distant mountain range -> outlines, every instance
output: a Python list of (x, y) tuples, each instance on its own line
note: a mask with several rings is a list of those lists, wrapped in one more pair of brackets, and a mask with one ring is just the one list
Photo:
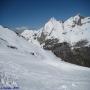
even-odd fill
[[(55, 18), (51, 18), (43, 27), (38, 30), (34, 31), (36, 30), (24, 30), (21, 34), (22, 38), (23, 37), (30, 42), (39, 46), (42, 47), (47, 50), (51, 50), (55, 55), (61, 58), (66, 61), (80, 65), (86, 66), (90, 66), (90, 58), (89, 54), (90, 56), (90, 50), (89, 52), (90, 48), (89, 49), (90, 45), (90, 17), (86, 17), (82, 16), (79, 14), (78, 15), (71, 17), (65, 21), (57, 20)], [(87, 64), (86, 62), (87, 60)]]
[(47, 39), (58, 39), (60, 43), (61, 42), (67, 42), (71, 44), (72, 45), (73, 45), (77, 42), (81, 40), (88, 40), (89, 43), (90, 41), (90, 34), (89, 36), (90, 32), (90, 17), (84, 17), (80, 15), (75, 15), (77, 16), (71, 17), (65, 21), (59, 21), (61, 20), (57, 21), (55, 18), (51, 18), (43, 27), (38, 30), (34, 31), (36, 30), (24, 30), (21, 35), (27, 39), (28, 41), (36, 44), (37, 42), (38, 46), (40, 44), (44, 44)]

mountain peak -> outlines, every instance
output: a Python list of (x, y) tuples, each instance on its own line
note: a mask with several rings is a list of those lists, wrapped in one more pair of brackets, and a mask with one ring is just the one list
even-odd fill
[(55, 17), (51, 17), (50, 20), (56, 20), (56, 18)]
[(57, 21), (55, 17), (51, 17), (48, 22), (56, 22)]
[(86, 17), (82, 16), (79, 12), (78, 14), (74, 16), (74, 18), (83, 19)]
[(51, 29), (59, 30), (61, 26), (61, 22), (57, 20), (53, 17), (50, 19), (49, 20), (46, 24), (45, 23), (44, 30), (48, 31), (46, 32), (53, 30)]

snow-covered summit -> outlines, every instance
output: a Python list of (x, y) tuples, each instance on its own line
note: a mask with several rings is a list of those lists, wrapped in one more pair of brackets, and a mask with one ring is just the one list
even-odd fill
[[(59, 42), (63, 42), (65, 41), (71, 43), (71, 44), (79, 41), (83, 39), (88, 39), (86, 40), (90, 41), (90, 34), (89, 36), (90, 32), (90, 17), (84, 17), (79, 14), (78, 14), (75, 16), (71, 17), (65, 21), (64, 22), (59, 20), (59, 21), (54, 18), (51, 18), (41, 29), (36, 32), (36, 31), (28, 31), (27, 33), (26, 29), (21, 35), (26, 38), (28, 37), (28, 39), (30, 42), (32, 38), (36, 37), (33, 35), (34, 33), (37, 34), (37, 37), (42, 37), (42, 32), (45, 37), (45, 40), (50, 39), (55, 39), (55, 38), (59, 39)], [(32, 40), (33, 44), (35, 42), (33, 41), (37, 42), (35, 41), (38, 39), (34, 40)], [(32, 33), (30, 32), (34, 32)]]
[(64, 24), (65, 24), (65, 27), (70, 27), (68, 28), (72, 27), (75, 27), (77, 25), (81, 26), (83, 24), (82, 21), (83, 19), (84, 21), (85, 17), (80, 15), (80, 14), (75, 15), (77, 16), (70, 17), (70, 18), (66, 20)]
[(44, 34), (49, 35), (53, 33), (53, 31), (59, 33), (57, 32), (62, 32), (63, 28), (63, 22), (62, 21), (58, 21), (54, 18), (51, 18), (45, 25), (43, 28), (43, 30)]

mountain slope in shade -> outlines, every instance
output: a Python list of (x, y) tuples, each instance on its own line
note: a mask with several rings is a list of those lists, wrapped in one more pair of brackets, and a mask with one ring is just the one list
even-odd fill
[(66, 63), (62, 61), (51, 53), (51, 52), (43, 50), (43, 49), (31, 43), (29, 43), (23, 38), (18, 36), (12, 31), (7, 28), (0, 26), (0, 89), (3, 88), (15, 89), (16, 88), (19, 90), (89, 90), (90, 88), (90, 69), (88, 68), (83, 67), (67, 63)]
[[(46, 40), (49, 39), (53, 39), (57, 38), (59, 41), (60, 42), (67, 42), (71, 44), (75, 44), (77, 42), (81, 40), (88, 40), (86, 41), (90, 42), (90, 34), (89, 36), (90, 32), (90, 17), (84, 17), (80, 15), (75, 15), (77, 16), (72, 17), (67, 20), (63, 22), (64, 21), (58, 21), (54, 18), (52, 18), (39, 30), (35, 31), (29, 30), (27, 33), (26, 29), (21, 35), (26, 38), (28, 38), (29, 41), (33, 41), (31, 42), (33, 43), (37, 41), (38, 43), (38, 36), (39, 38), (41, 37), (42, 39), (42, 34), (44, 35), (44, 39)], [(35, 38), (34, 34), (33, 36), (34, 32), (36, 34), (36, 39), (34, 40), (31, 39), (34, 38)], [(32, 36), (30, 33), (29, 35), (29, 32), (33, 32)]]

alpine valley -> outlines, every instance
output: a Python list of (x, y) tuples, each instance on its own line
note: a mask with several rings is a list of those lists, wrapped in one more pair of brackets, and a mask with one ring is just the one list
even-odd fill
[(21, 33), (19, 33), (4, 27), (5, 26), (0, 25), (0, 90), (50, 90), (90, 90), (90, 40), (90, 17), (84, 17), (80, 15), (76, 15), (76, 16), (70, 18), (65, 21), (58, 21), (54, 18), (51, 18), (43, 27), (38, 30), (25, 30)]

